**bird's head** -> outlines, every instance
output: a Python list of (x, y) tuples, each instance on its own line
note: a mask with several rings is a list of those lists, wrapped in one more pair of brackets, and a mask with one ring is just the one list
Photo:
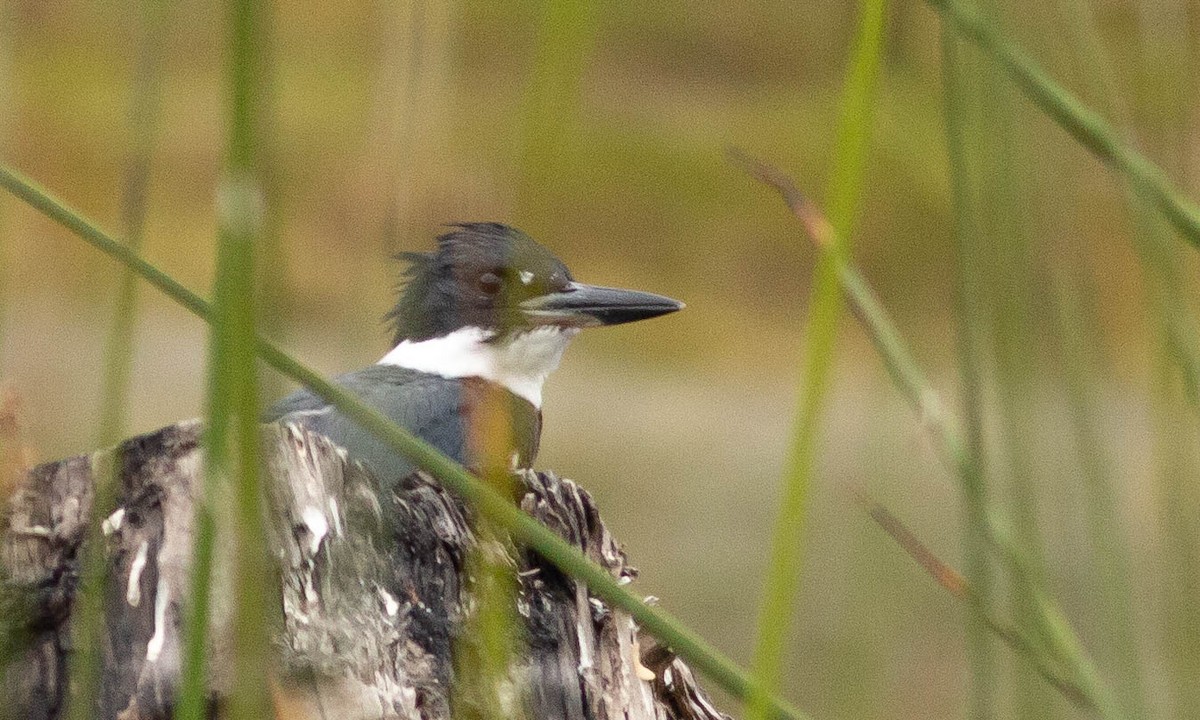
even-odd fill
[(476, 328), (489, 332), (494, 341), (539, 328), (571, 329), (618, 324), (655, 317), (682, 309), (683, 303), (662, 296), (638, 291), (600, 287), (576, 282), (563, 262), (523, 232), (498, 223), (459, 224), (438, 238), (438, 248), (432, 253), (406, 253), (401, 257), (410, 262), (396, 307), (388, 314), (395, 327), (395, 343), (425, 341), (465, 328)]
[(655, 317), (682, 309), (682, 302), (645, 292), (595, 286), (576, 282), (563, 262), (522, 232), (498, 223), (459, 224), (438, 238), (438, 248), (430, 254), (406, 253), (402, 257), (410, 262), (396, 307), (388, 314), (395, 327), (395, 348), (380, 362), (452, 378), (477, 376), (499, 383), (540, 408), (542, 381), (556, 367), (569, 340), (582, 328), (618, 324)]

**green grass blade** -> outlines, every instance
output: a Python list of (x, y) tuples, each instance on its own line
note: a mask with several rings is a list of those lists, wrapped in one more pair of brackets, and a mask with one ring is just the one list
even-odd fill
[(90, 720), (98, 714), (101, 676), (103, 662), (102, 641), (104, 630), (104, 600), (108, 587), (108, 567), (104, 551), (105, 542), (101, 528), (101, 519), (107, 517), (113, 510), (119, 456), (114, 452), (106, 451), (97, 454), (92, 468), (97, 490), (93, 505), (96, 520), (87, 529), (79, 581), (76, 589), (75, 616), (71, 629), (74, 648), (68, 670), (70, 679), (65, 715), (68, 720)]
[[(1099, 379), (1083, 328), (1096, 319), (1096, 311), (1084, 305), (1078, 288), (1059, 281), (1059, 327), (1064, 363), (1064, 384), (1072, 420), (1072, 428), (1084, 478), (1086, 513), (1098, 582), (1097, 599), (1107, 636), (1117, 693), (1126, 713), (1137, 718), (1149, 714), (1142, 676), (1133, 589), (1130, 581), (1132, 564), (1114, 490), (1111, 466), (1097, 422), (1098, 406), (1092, 387)], [(1070, 46), (1092, 100), (1129, 143), (1136, 145), (1135, 131), (1129, 109), (1117, 89), (1111, 62), (1088, 0), (1060, 0), (1060, 13), (1066, 24)], [(1164, 224), (1154, 216), (1153, 205), (1130, 185), (1125, 198), (1134, 222), (1133, 240), (1154, 296), (1175, 288), (1150, 258), (1155, 247), (1170, 248)], [(1188, 324), (1186, 301), (1178, 295), (1162, 303), (1151, 299), (1150, 311), (1158, 316), (1159, 329)], [(1195, 359), (1180, 363), (1185, 373), (1195, 376)], [(1160, 415), (1163, 409), (1155, 407), (1153, 412)]]
[[(219, 244), (214, 298), (206, 434), (206, 491), (197, 513), (196, 561), (192, 581), (193, 609), (189, 619), (187, 658), (177, 716), (186, 720), (200, 720), (206, 707), (203, 641), (207, 636), (207, 616), (201, 614), (210, 604), (210, 574), (215, 530), (234, 533), (233, 685), (229, 696), (227, 715), (234, 720), (256, 720), (273, 714), (270, 693), (270, 606), (268, 584), (271, 571), (262, 522), (258, 430), (259, 412), (256, 359), (256, 317), (259, 300), (255, 285), (255, 245), (262, 222), (262, 195), (257, 163), (258, 110), (262, 65), (262, 27), (266, 6), (252, 0), (234, 0), (229, 4), (230, 20), (229, 74), (230, 80), (230, 128), (225, 175), (218, 193)], [(214, 508), (222, 482), (233, 482), (234, 509), (227, 515)], [(226, 522), (214, 523), (213, 518), (226, 518)]]
[[(130, 136), (122, 196), (120, 224), (125, 242), (136, 252), (141, 252), (146, 214), (153, 150), (157, 139), (162, 89), (162, 67), (168, 3), (161, 0), (147, 0), (139, 5), (141, 33), (127, 120)], [(126, 434), (128, 397), (133, 349), (132, 337), (136, 314), (137, 275), (127, 270), (121, 274), (112, 322), (106, 343), (100, 426), (96, 446), (107, 447), (117, 442)]]
[(984, 454), (981, 371), (983, 362), (979, 341), (986, 322), (981, 306), (981, 269), (970, 253), (970, 243), (976, 232), (976, 214), (972, 211), (967, 159), (967, 143), (960, 74), (958, 41), (947, 27), (941, 33), (944, 110), (954, 223), (953, 232), (956, 260), (955, 310), (958, 328), (957, 341), (957, 361), (962, 388), (967, 455), (960, 469), (964, 505), (963, 553), (967, 575), (973, 589), (973, 599), (982, 611), (967, 615), (967, 647), (971, 673), (969, 716), (975, 720), (990, 720), (996, 692), (996, 663), (987, 618), (992, 613), (993, 573), (988, 555), (987, 524), (988, 504)]
[[(768, 690), (775, 691), (779, 685), (784, 650), (803, 564), (803, 537), (818, 437), (831, 376), (838, 325), (843, 307), (833, 263), (826, 255), (845, 250), (836, 247), (822, 254), (816, 266), (803, 345), (806, 353), (800, 380), (801, 400), (776, 524), (764, 592), (759, 611), (757, 638), (752, 669)], [(861, 195), (882, 51), (886, 0), (861, 0), (858, 28), (845, 80), (828, 197), (834, 211), (833, 222), (841, 238), (850, 238)], [(766, 707), (754, 701), (747, 708), (747, 720), (762, 718)]]
[[(257, 240), (255, 284), (259, 303), (257, 325), (278, 343), (287, 340), (287, 309), (293, 306), (289, 285), (289, 257), (284, 240), (284, 163), (282, 159), (281, 136), (275, 132), (263, 131), (257, 139), (257, 175), (263, 198), (260, 227)], [(274, 30), (277, 16), (269, 16), (262, 19), (262, 27), (259, 33), (261, 75), (259, 82), (256, 114), (261, 128), (278, 129), (277, 114), (278, 97), (276, 56), (278, 52)], [(288, 391), (286, 381), (275, 373), (259, 376), (259, 395), (263, 398), (281, 397)]]
[(1196, 438), (1200, 433), (1200, 424), (1193, 405), (1184, 398), (1174, 363), (1164, 354), (1157, 364), (1153, 388), (1155, 449), (1158, 460), (1157, 507), (1161, 525), (1159, 532), (1163, 558), (1162, 648), (1170, 699), (1171, 717), (1182, 720), (1193, 716), (1200, 700), (1200, 685), (1196, 682), (1200, 668), (1200, 615), (1196, 606), (1196, 598), (1200, 597), (1200, 529), (1196, 523), (1200, 512), (1200, 490), (1195, 481), (1200, 460), (1197, 456)]
[(523, 223), (534, 229), (553, 218), (553, 208), (543, 206), (544, 189), (557, 181), (561, 174), (569, 171), (574, 132), (579, 118), (579, 100), (582, 78), (593, 43), (599, 9), (593, 0), (543, 0), (534, 59), (520, 114), (517, 164), (518, 178), (515, 201), (516, 213)]
[(1129, 717), (1147, 717), (1146, 699), (1142, 683), (1136, 618), (1131, 581), (1133, 565), (1127, 545), (1128, 537), (1122, 526), (1107, 448), (1098, 422), (1099, 410), (1094, 390), (1099, 379), (1095, 370), (1094, 351), (1088, 347), (1087, 318), (1095, 315), (1084, 308), (1079, 290), (1060, 280), (1058, 328), (1064, 362), (1063, 377), (1077, 455), (1084, 478), (1086, 515), (1097, 575), (1098, 608), (1108, 641), (1105, 645), (1111, 658), (1115, 689)]
[(1023, 51), (993, 30), (974, 12), (965, 8), (955, 0), (926, 0), (956, 31), (976, 45), (997, 63), (1027, 98), (1091, 152), (1134, 185), (1164, 216), (1191, 245), (1200, 248), (1200, 208), (1175, 187), (1158, 166), (1119, 138), (1110, 124), (1052, 79)]
[[(15, 24), (14, 12), (16, 8), (14, 3), (2, 3), (0, 7), (0, 152), (8, 152), (13, 103), (13, 74), (11, 64), (12, 41)], [(7, 294), (7, 271), (10, 266), (6, 259), (8, 239), (6, 223), (6, 203), (0, 201), (0, 378), (3, 378), (3, 351), (5, 346)], [(3, 467), (4, 447), (3, 439), (0, 439), (0, 467)]]
[[(547, 189), (569, 170), (579, 116), (580, 87), (593, 40), (598, 7), (590, 0), (542, 0), (538, 5), (538, 24), (533, 61), (517, 121), (516, 181), (513, 214), (523, 226), (545, 230), (556, 214), (545, 201)], [(522, 623), (516, 614), (514, 596), (519, 586), (513, 569), (485, 547), (503, 542), (502, 528), (485, 516), (473, 520), (474, 531), (480, 542), (465, 559), (472, 578), (475, 609), (462, 636), (454, 646), (455, 685), (452, 689), (452, 713), (467, 720), (502, 720), (513, 715), (510, 681), (511, 656), (521, 640)], [(473, 417), (472, 436), (482, 439), (474, 454), (483, 459), (481, 477), (491, 486), (511, 496), (508, 457), (513, 420), (511, 406), (493, 395), (484, 402), (485, 409)]]
[[(575, 548), (440, 452), (412, 435), (260, 336), (257, 341), (257, 356), (269, 366), (309, 388), (397, 452), (440, 479), (444, 485), (522, 543), (543, 556), (562, 571), (584, 582), (598, 598), (630, 614), (642, 628), (672, 648), (678, 655), (733, 696), (744, 700), (763, 692), (755, 678), (667, 612), (651, 606), (616, 583), (608, 571), (595, 564)], [(214, 309), (204, 300), (39, 187), (7, 167), (0, 165), (0, 185), (102, 252), (134, 270), (149, 283), (189, 311), (211, 324), (214, 320)], [(771, 717), (799, 720), (809, 717), (777, 696), (771, 700)]]
[[(190, 594), (181, 632), (182, 653), (180, 685), (174, 716), (177, 720), (201, 720), (206, 717), (208, 696), (207, 691), (206, 658), (211, 600), (207, 579), (212, 578), (213, 558), (216, 523), (208, 502), (201, 500), (197, 504), (193, 531), (195, 535), (192, 558), (191, 579), (195, 587)], [(215, 485), (206, 479), (206, 488)], [(212, 454), (208, 449), (206, 457), (211, 458)]]
[[(1021, 544), (1029, 572), (1011, 579), (1008, 601), (1015, 619), (1037, 618), (1036, 594), (1045, 581), (1043, 540), (1039, 520), (1038, 480), (1033, 449), (1037, 446), (1036, 411), (1032, 406), (1038, 373), (1035, 284), (1039, 268), (1032, 255), (1027, 208), (1031, 205), (1018, 175), (1030, 165), (1021, 145), (1013, 88), (1005, 83), (994, 65), (979, 58), (959, 58), (963, 111), (973, 110), (973, 139), (962, 144), (963, 159), (975, 158), (974, 201), (961, 209), (976, 214), (970, 234), (961, 237), (963, 257), (960, 267), (981, 273), (973, 289), (990, 356), (979, 354), (975, 361), (990, 362), (998, 444), (991, 455), (986, 443), (979, 442), (971, 454), (976, 463), (988, 468), (995, 501), (1005, 500), (1015, 530), (1013, 541)], [(1028, 720), (1050, 720), (1060, 709), (1048, 689), (1029, 665), (1018, 665), (1015, 669), (1013, 693), (1018, 717)], [(990, 32), (999, 33), (1003, 23), (1000, 7), (994, 0), (975, 0), (981, 22)], [(971, 193), (972, 176), (967, 172), (960, 179)]]
[[(138, 14), (139, 38), (128, 110), (129, 146), (122, 197), (121, 224), (126, 243), (137, 253), (141, 246), (152, 152), (155, 143), (161, 91), (161, 72), (167, 4), (157, 0), (148, 0), (134, 8)], [(104, 539), (98, 522), (91, 525), (80, 563), (81, 575), (73, 630), (76, 649), (69, 668), (71, 694), (66, 715), (73, 720), (87, 720), (94, 716), (100, 688), (103, 660), (101, 651), (104, 631), (103, 603), (109, 581)], [(107, 449), (124, 437), (133, 349), (132, 337), (136, 310), (137, 275), (126, 269), (119, 281), (117, 299), (106, 347), (101, 410), (96, 446)], [(116, 451), (99, 454), (94, 470), (95, 486), (93, 517), (104, 518), (115, 509), (121, 458)]]

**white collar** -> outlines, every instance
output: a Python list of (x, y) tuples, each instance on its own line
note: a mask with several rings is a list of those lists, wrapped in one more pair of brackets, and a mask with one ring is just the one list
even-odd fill
[(380, 360), (378, 364), (388, 364), (448, 378), (479, 377), (501, 385), (540, 409), (544, 379), (558, 366), (569, 341), (578, 333), (578, 329), (552, 326), (540, 326), (498, 342), (487, 342), (495, 337), (495, 331), (474, 327), (463, 328), (440, 337), (419, 341), (404, 340)]

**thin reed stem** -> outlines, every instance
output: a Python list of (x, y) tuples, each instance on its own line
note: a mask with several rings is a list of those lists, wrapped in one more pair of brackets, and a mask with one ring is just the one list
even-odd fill
[(601, 7), (593, 0), (542, 0), (535, 54), (518, 121), (518, 154), (516, 160), (517, 180), (514, 200), (515, 214), (528, 227), (537, 228), (553, 220), (553, 209), (543, 205), (544, 190), (559, 179), (568, 169), (579, 116), (579, 98), (582, 79), (594, 40), (597, 18)]
[[(819, 433), (832, 372), (836, 338), (843, 305), (832, 260), (826, 255), (845, 251), (844, 247), (823, 251), (815, 269), (803, 337), (804, 359), (799, 385), (801, 396), (776, 522), (766, 582), (759, 611), (757, 638), (752, 668), (767, 690), (775, 691), (779, 685), (784, 651), (803, 564), (803, 537)], [(861, 0), (858, 28), (846, 73), (828, 196), (833, 212), (834, 223), (840, 237), (850, 239), (861, 198), (877, 82), (881, 61), (886, 0)], [(760, 719), (766, 708), (754, 701), (746, 709), (747, 720)]]
[[(1029, 198), (1024, 196), (1021, 174), (1029, 164), (1022, 151), (1013, 88), (1006, 84), (995, 66), (977, 57), (959, 57), (960, 111), (971, 110), (972, 141), (961, 143), (962, 165), (959, 181), (973, 201), (960, 209), (975, 216), (969, 235), (961, 237), (960, 250), (969, 257), (959, 262), (975, 265), (980, 274), (972, 289), (981, 329), (976, 349), (981, 370), (986, 362), (993, 372), (990, 387), (998, 441), (994, 453), (980, 440), (972, 453), (975, 461), (988, 468), (993, 503), (1004, 501), (1017, 531), (1016, 540), (1023, 545), (1030, 573), (1010, 580), (1008, 601), (1016, 618), (1034, 618), (1035, 586), (1045, 583), (1043, 539), (1038, 517), (1038, 485), (1034, 450), (1037, 445), (1036, 412), (1032, 407), (1038, 368), (1033, 294), (1039, 266), (1032, 259), (1028, 217)], [(1028, 720), (1050, 720), (1058, 711), (1054, 699), (1027, 665), (1014, 667), (1013, 695), (1018, 717)], [(1003, 26), (1002, 10), (994, 0), (971, 0), (969, 6), (977, 8), (981, 23), (997, 34)], [(969, 174), (970, 159), (974, 159), (975, 175)], [(981, 351), (985, 345), (991, 349), (990, 357)]]
[[(206, 707), (203, 645), (207, 637), (209, 599), (214, 536), (221, 531), (234, 535), (233, 684), (228, 700), (228, 716), (234, 720), (254, 720), (272, 715), (270, 633), (273, 616), (268, 587), (272, 573), (263, 525), (258, 430), (259, 403), (255, 355), (258, 296), (256, 291), (255, 246), (263, 225), (263, 193), (258, 163), (263, 39), (266, 6), (253, 0), (232, 0), (229, 4), (230, 129), (225, 170), (218, 197), (219, 244), (213, 309), (205, 451), (206, 469), (204, 501), (198, 503), (192, 595), (193, 607), (186, 638), (195, 645), (187, 648), (179, 716), (185, 720), (200, 720)], [(224, 509), (217, 499), (232, 496), (233, 509)]]
[(1109, 640), (1105, 645), (1113, 662), (1114, 685), (1121, 703), (1129, 717), (1146, 717), (1147, 705), (1142, 683), (1138, 644), (1139, 635), (1131, 582), (1132, 564), (1127, 547), (1128, 535), (1123, 529), (1106, 444), (1098, 427), (1099, 405), (1093, 389), (1098, 379), (1089, 359), (1091, 353), (1083, 329), (1086, 325), (1085, 314), (1078, 291), (1060, 280), (1058, 296), (1059, 319), (1058, 326), (1064, 364), (1063, 378), (1071, 420), (1071, 427), (1084, 480), (1087, 519), (1097, 577), (1098, 608), (1102, 619), (1100, 624)]
[[(157, 131), (161, 91), (162, 61), (168, 4), (159, 0), (147, 0), (137, 5), (139, 35), (127, 114), (129, 140), (121, 208), (121, 225), (125, 241), (135, 253), (141, 250), (151, 162)], [(103, 663), (104, 612), (103, 603), (109, 581), (109, 566), (99, 522), (90, 527), (81, 560), (81, 582), (73, 632), (76, 649), (69, 668), (71, 693), (67, 715), (72, 720), (89, 720), (97, 711)], [(135, 325), (137, 276), (127, 269), (120, 277), (112, 322), (106, 345), (101, 409), (96, 446), (110, 449), (125, 435)], [(103, 518), (115, 510), (122, 459), (119, 452), (107, 450), (98, 455), (94, 470), (95, 493), (92, 505), (94, 517)]]
[[(1098, 579), (1100, 608), (1110, 640), (1109, 647), (1120, 701), (1132, 717), (1146, 716), (1148, 707), (1142, 676), (1134, 598), (1130, 577), (1132, 564), (1126, 544), (1129, 536), (1123, 531), (1103, 442), (1094, 426), (1097, 404), (1084, 380), (1088, 376), (1087, 347), (1077, 328), (1088, 310), (1079, 303), (1078, 294), (1063, 284), (1060, 327), (1065, 365), (1064, 377), (1077, 447), (1084, 474), (1088, 523)], [(1127, 181), (1124, 196), (1133, 224), (1132, 238), (1146, 282), (1149, 309), (1159, 335), (1159, 350), (1178, 368), (1186, 381), (1184, 389), (1195, 405), (1200, 384), (1200, 363), (1195, 318), (1179, 277), (1177, 250), (1171, 245), (1166, 225), (1155, 213), (1153, 204), (1136, 183)], [(1068, 37), (1090, 97), (1132, 148), (1140, 145), (1131, 109), (1118, 90), (1111, 59), (1104, 45), (1090, 3), (1086, 0), (1060, 0), (1060, 13), (1068, 29)], [(1169, 487), (1181, 478), (1195, 476), (1195, 466), (1186, 468), (1189, 453), (1180, 453), (1174, 443), (1169, 443), (1169, 460), (1160, 451), (1159, 486)], [(1157, 396), (1151, 410), (1157, 419), (1170, 411)], [(1173, 685), (1179, 688), (1195, 686), (1189, 679)], [(1171, 565), (1177, 567), (1186, 562), (1178, 553)], [(1182, 472), (1166, 471), (1167, 463)], [(1187, 622), (1176, 616), (1174, 625)]]
[[(141, 252), (147, 208), (153, 151), (158, 137), (166, 27), (170, 4), (164, 0), (146, 0), (139, 5), (141, 36), (135, 62), (127, 119), (130, 139), (124, 171), (120, 224), (125, 242), (136, 252)], [(96, 443), (98, 447), (109, 447), (126, 435), (128, 399), (133, 350), (133, 330), (136, 318), (137, 275), (127, 270), (121, 273), (111, 327), (107, 338), (101, 408), (101, 420)]]
[[(12, 62), (11, 58), (13, 38), (16, 26), (14, 15), (16, 7), (15, 3), (2, 3), (0, 7), (0, 153), (6, 154), (10, 140), (10, 130), (13, 120), (14, 101)], [(6, 223), (7, 203), (0, 202), (0, 372), (2, 374), (6, 333), (6, 311), (8, 300), (8, 270), (11, 266), (7, 260), (8, 238)], [(3, 467), (4, 455), (6, 451), (2, 437), (0, 437), (0, 467)]]
[(1020, 655), (1028, 659), (1034, 671), (1072, 703), (1084, 708), (1091, 708), (1087, 692), (1065, 674), (1062, 669), (1054, 666), (1039, 649), (1039, 644), (1018, 626), (1012, 626), (999, 619), (978, 594), (978, 588), (935, 554), (917, 535), (884, 506), (864, 496), (859, 500), (870, 516), (937, 584), (974, 609), (972, 616), (987, 630), (993, 633)]
[(957, 361), (962, 388), (962, 412), (965, 423), (967, 455), (960, 473), (963, 489), (963, 553), (968, 574), (980, 612), (967, 615), (967, 649), (971, 670), (970, 717), (976, 720), (991, 720), (996, 694), (996, 662), (986, 620), (993, 606), (993, 572), (988, 554), (987, 523), (988, 490), (985, 470), (982, 386), (982, 353), (980, 342), (985, 322), (980, 304), (983, 269), (977, 255), (970, 252), (971, 240), (975, 235), (977, 217), (972, 208), (966, 151), (967, 142), (960, 87), (959, 42), (948, 28), (943, 28), (941, 35), (944, 116), (952, 193), (953, 229), (956, 263), (955, 310), (957, 321)]

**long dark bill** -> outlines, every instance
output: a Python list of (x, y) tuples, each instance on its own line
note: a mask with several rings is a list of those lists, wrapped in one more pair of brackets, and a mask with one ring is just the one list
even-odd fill
[(524, 301), (520, 306), (523, 313), (534, 323), (581, 327), (620, 324), (657, 317), (677, 311), (685, 307), (683, 303), (667, 297), (641, 291), (604, 287), (572, 282), (565, 290), (544, 295)]

